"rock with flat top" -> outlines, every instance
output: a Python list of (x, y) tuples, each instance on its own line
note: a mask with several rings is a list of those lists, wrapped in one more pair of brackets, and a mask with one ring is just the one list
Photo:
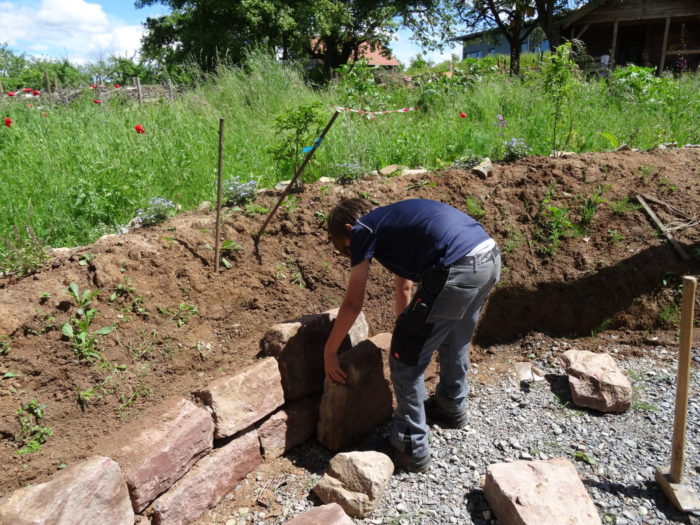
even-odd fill
[(494, 464), (487, 467), (484, 488), (484, 493), (491, 508), (500, 523), (511, 525), (601, 525), (597, 510), (579, 477), (573, 464), (567, 458), (555, 458), (547, 461), (520, 461)]
[(192, 465), (211, 450), (213, 443), (214, 422), (208, 411), (182, 398), (169, 398), (162, 404), (152, 408), (145, 414), (109, 438), (113, 445), (107, 445), (108, 450), (114, 448), (114, 452), (109, 455), (118, 462), (126, 479), (134, 510), (140, 512), (188, 471)]
[(326, 377), (321, 403), (317, 439), (331, 451), (339, 451), (349, 447), (360, 440), (375, 427), (392, 415), (392, 393), (388, 371), (388, 359), (391, 334), (381, 334), (364, 341), (339, 357), (340, 365), (347, 375), (346, 384), (337, 383)]
[(261, 447), (266, 460), (277, 458), (293, 447), (315, 435), (319, 417), (320, 396), (310, 396), (301, 400), (290, 402), (288, 406), (282, 408), (260, 424), (258, 431)]
[(215, 439), (229, 437), (259, 421), (274, 411), (284, 403), (284, 397), (278, 363), (274, 358), (268, 357), (238, 371), (235, 375), (222, 377), (214, 381), (205, 389), (196, 393), (212, 410), (215, 423)]
[(493, 171), (493, 164), (489, 157), (485, 158), (478, 164), (473, 168), (472, 167), (472, 172), (477, 174), (480, 178), (484, 179), (488, 178)]
[(96, 456), (70, 466), (58, 474), (50, 481), (17, 490), (0, 500), (0, 523), (10, 525), (84, 525), (93, 524), (132, 525), (134, 521), (134, 513), (125, 480), (118, 464), (109, 458)]
[(238, 436), (226, 445), (211, 452), (192, 467), (188, 473), (152, 504), (153, 521), (155, 525), (185, 525), (192, 522), (208, 509), (214, 506), (246, 476), (262, 462), (257, 432), (252, 430)]
[(287, 525), (353, 525), (354, 522), (350, 518), (337, 503), (332, 503), (317, 507), (298, 515), (284, 524)]
[[(278, 361), (286, 401), (299, 399), (307, 395), (321, 391), (323, 387), (325, 374), (323, 360), (323, 349), (337, 315), (338, 308), (323, 313), (306, 315), (299, 318), (272, 326), (262, 340), (262, 350), (266, 355), (275, 357)], [(368, 328), (363, 312), (361, 312), (340, 348), (339, 353), (347, 351), (354, 345), (367, 338)]]
[(393, 464), (390, 458), (384, 454), (373, 451), (341, 453), (332, 458), (329, 469), (313, 489), (314, 493), (325, 503), (338, 503), (347, 514), (353, 517), (362, 518), (369, 516), (379, 504), (394, 470)]
[(603, 412), (624, 412), (630, 408), (632, 390), (630, 382), (617, 365), (614, 359), (608, 354), (577, 350), (569, 350), (562, 355), (560, 359), (563, 367), (568, 375), (571, 394), (575, 406), (591, 408)]

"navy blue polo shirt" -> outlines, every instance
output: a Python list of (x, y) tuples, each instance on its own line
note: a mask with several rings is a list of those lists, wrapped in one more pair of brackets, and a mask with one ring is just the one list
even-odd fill
[(434, 268), (446, 268), (465, 255), (482, 242), (488, 240), (489, 236), (478, 222), (464, 213), (446, 204), (426, 199), (411, 199), (377, 208), (359, 219), (351, 230), (350, 254), (352, 267), (367, 259), (375, 258), (392, 273), (415, 282), (420, 282), (425, 271)]

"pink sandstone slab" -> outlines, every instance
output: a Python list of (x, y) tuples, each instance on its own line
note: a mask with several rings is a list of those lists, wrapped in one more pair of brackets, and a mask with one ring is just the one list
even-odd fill
[(269, 357), (263, 359), (252, 365), (241, 370), (234, 375), (220, 378), (211, 383), (207, 388), (196, 393), (212, 410), (215, 423), (215, 438), (223, 438), (231, 436), (255, 423), (274, 411), (284, 403), (284, 393), (282, 387), (278, 364), (274, 358)]
[(257, 432), (252, 430), (234, 438), (231, 442), (222, 447), (212, 451), (193, 466), (187, 474), (154, 502), (151, 508), (154, 525), (185, 525), (195, 520), (208, 509), (214, 506), (244, 478), (262, 462)]
[(343, 510), (337, 502), (317, 507), (298, 515), (291, 520), (287, 521), (285, 525), (353, 525), (353, 521)]
[(182, 398), (169, 398), (162, 404), (152, 409), (147, 413), (110, 438), (116, 449), (111, 456), (119, 463), (125, 476), (131, 497), (134, 510), (140, 512), (188, 471), (192, 465), (211, 450), (213, 443), (214, 424), (210, 414), (205, 410)]
[(311, 396), (301, 400), (292, 402), (287, 406), (275, 413), (258, 427), (258, 432), (263, 453), (266, 460), (277, 458), (293, 447), (311, 437), (315, 434), (319, 416), (320, 396)]
[(47, 482), (17, 490), (0, 500), (0, 523), (10, 525), (85, 525), (103, 523), (113, 525), (133, 525), (134, 515), (126, 483), (118, 464), (109, 458), (96, 456), (70, 466)]

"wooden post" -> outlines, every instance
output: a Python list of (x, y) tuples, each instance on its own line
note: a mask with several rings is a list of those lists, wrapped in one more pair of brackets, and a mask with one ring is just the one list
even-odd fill
[(4, 87), (2, 81), (0, 81), (0, 94), (4, 93)]
[(692, 338), (694, 315), (694, 306), (697, 281), (696, 277), (684, 276), (683, 281), (683, 292), (678, 363), (678, 371), (674, 423), (674, 429), (672, 443), (672, 454), (670, 471), (669, 475), (673, 483), (681, 483), (683, 476), (684, 453), (685, 443), (686, 422), (688, 403), (690, 372), (690, 353)]
[(167, 83), (168, 95), (170, 100), (174, 100), (174, 95), (172, 82), (170, 78), (167, 79)]
[(139, 77), (135, 77), (136, 83), (138, 99), (139, 104), (143, 103), (143, 98), (140, 80)]
[(47, 90), (47, 92), (50, 99), (52, 94), (50, 81), (48, 71), (44, 71), (44, 75), (45, 83)]
[(663, 74), (665, 63), (667, 48), (668, 40), (670, 25), (671, 18), (666, 16), (666, 21), (662, 46), (660, 62), (659, 69), (659, 73), (658, 71), (659, 76)]
[(219, 150), (218, 161), (217, 184), (216, 224), (215, 227), (215, 258), (214, 271), (219, 272), (220, 248), (220, 219), (222, 195), (222, 180), (224, 133), (224, 118), (220, 118), (219, 135)]
[(610, 67), (614, 67), (616, 63), (616, 51), (617, 43), (618, 25), (618, 21), (616, 20), (614, 21), (613, 32), (611, 52)]

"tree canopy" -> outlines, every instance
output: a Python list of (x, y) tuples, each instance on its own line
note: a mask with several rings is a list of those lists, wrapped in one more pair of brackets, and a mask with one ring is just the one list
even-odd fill
[(437, 46), (445, 42), (452, 28), (454, 0), (317, 0), (313, 2), (301, 0), (136, 0), (137, 7), (159, 4), (167, 6), (172, 11), (167, 15), (147, 19), (143, 50), (147, 57), (163, 60), (167, 63), (181, 63), (192, 58), (207, 71), (223, 61), (238, 63), (243, 60), (246, 49), (256, 46), (264, 46), (281, 52), (284, 58), (312, 58), (319, 59), (327, 73), (347, 62), (364, 43), (372, 48), (380, 48), (390, 42), (392, 35), (401, 25), (413, 29), (415, 39), (424, 45)]

